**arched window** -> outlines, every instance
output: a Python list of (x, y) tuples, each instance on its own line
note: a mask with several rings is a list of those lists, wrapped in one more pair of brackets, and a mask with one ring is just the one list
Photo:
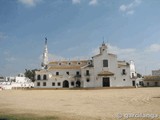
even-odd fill
[(88, 82), (90, 82), (90, 79), (88, 78), (85, 80)]
[(45, 75), (43, 75), (43, 80), (47, 80), (47, 76)]
[(41, 80), (41, 76), (39, 75), (37, 75), (37, 80)]

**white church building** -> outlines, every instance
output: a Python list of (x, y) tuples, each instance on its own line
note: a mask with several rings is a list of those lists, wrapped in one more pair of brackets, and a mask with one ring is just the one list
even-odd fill
[(36, 71), (34, 86), (36, 88), (73, 88), (78, 87), (82, 88), (97, 87), (126, 87), (135, 85), (134, 81), (136, 76), (135, 67), (133, 61), (131, 61), (131, 64), (125, 61), (119, 61), (117, 60), (117, 56), (114, 54), (108, 53), (108, 49), (106, 44), (103, 42), (99, 49), (99, 54), (93, 56), (91, 60), (87, 60), (67, 61), (54, 61), (48, 62), (48, 57), (47, 38), (45, 41), (45, 47), (43, 55), (42, 69), (38, 71)]

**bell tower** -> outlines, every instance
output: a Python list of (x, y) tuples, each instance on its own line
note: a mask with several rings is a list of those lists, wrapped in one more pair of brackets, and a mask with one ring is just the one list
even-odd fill
[(136, 78), (137, 76), (135, 66), (134, 61), (131, 60), (130, 63), (130, 77), (132, 78)]
[(107, 51), (107, 47), (108, 48), (104, 41), (103, 42), (99, 49), (100, 49), (100, 54), (101, 54), (105, 51)]
[(42, 65), (42, 69), (47, 69), (48, 61), (48, 51), (47, 42), (47, 38), (45, 38), (45, 45), (43, 55), (42, 62), (41, 67)]

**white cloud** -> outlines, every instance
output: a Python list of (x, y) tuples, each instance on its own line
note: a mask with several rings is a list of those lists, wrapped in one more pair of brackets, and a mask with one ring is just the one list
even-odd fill
[(146, 52), (159, 52), (160, 50), (160, 44), (154, 44), (150, 45), (150, 46), (146, 48)]
[(123, 12), (127, 10), (127, 6), (125, 5), (121, 5), (119, 9), (121, 10), (119, 11), (123, 11)]
[[(93, 6), (98, 4), (98, 0), (89, 0), (88, 4)], [(72, 0), (72, 4), (80, 4), (82, 1), (83, 0)]]
[(6, 39), (8, 37), (2, 32), (0, 32), (0, 41)]
[(130, 15), (134, 14), (135, 11), (133, 10), (131, 10), (126, 13)]
[[(135, 52), (136, 50), (132, 48), (125, 48), (127, 49), (118, 48), (117, 46), (113, 46), (109, 44), (107, 45), (108, 47), (108, 52), (111, 53), (119, 55), (127, 55)], [(91, 54), (94, 55), (99, 54), (99, 47), (97, 48), (92, 50)]]
[(136, 50), (132, 48), (130, 48), (122, 49), (115, 46), (113, 46), (109, 44), (108, 47), (109, 50), (108, 51), (115, 54), (119, 55), (123, 55), (126, 54), (124, 55), (134, 53)]
[(90, 0), (89, 5), (97, 5), (98, 4), (98, 0)]
[(31, 7), (35, 6), (40, 2), (43, 0), (19, 0), (17, 1), (27, 6)]
[[(54, 61), (58, 61), (69, 60), (67, 61), (72, 60), (85, 60), (89, 59), (89, 57), (83, 56), (77, 56), (70, 58), (64, 58), (64, 57), (53, 54), (50, 54), (49, 52), (48, 56), (49, 62)], [(41, 58), (42, 60), (42, 55)]]
[(49, 61), (54, 61), (65, 60), (65, 58), (64, 57), (53, 54), (50, 54), (49, 52), (48, 57)]
[(92, 56), (99, 54), (99, 47), (98, 47), (94, 49), (92, 49), (91, 53), (91, 57)]
[(4, 59), (9, 62), (14, 61), (17, 59), (13, 57), (8, 57)]
[(14, 58), (13, 55), (8, 51), (4, 51), (3, 55), (4, 53), (4, 57), (7, 62), (11, 62), (16, 60), (15, 56)]
[(72, 3), (75, 4), (80, 4), (81, 0), (72, 0)]
[(134, 14), (135, 10), (134, 10), (137, 6), (141, 4), (142, 1), (140, 0), (135, 0), (129, 4), (125, 5), (126, 4), (122, 4), (119, 8), (120, 11), (127, 14), (131, 15)]

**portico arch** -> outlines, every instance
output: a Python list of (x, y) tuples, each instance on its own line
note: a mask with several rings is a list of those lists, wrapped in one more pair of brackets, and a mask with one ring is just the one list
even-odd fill
[(64, 80), (63, 83), (63, 88), (69, 88), (69, 82), (66, 80)]

